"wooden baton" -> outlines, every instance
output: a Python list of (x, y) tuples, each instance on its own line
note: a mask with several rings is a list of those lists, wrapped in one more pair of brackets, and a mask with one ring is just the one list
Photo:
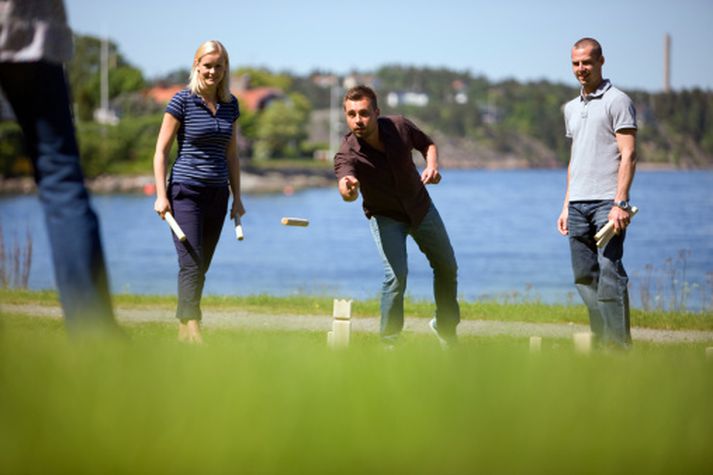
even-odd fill
[(182, 242), (186, 240), (186, 236), (172, 215), (168, 210), (164, 215), (166, 221), (178, 239)]
[(309, 219), (290, 217), (284, 217), (280, 220), (283, 225), (292, 226), (300, 226), (305, 227), (309, 225)]
[[(601, 228), (595, 235), (596, 244), (598, 248), (604, 247), (615, 234), (614, 225), (613, 221), (609, 221), (606, 225)], [(638, 212), (638, 208), (634, 205), (630, 210), (632, 218)]]
[(240, 241), (244, 239), (243, 227), (242, 227), (240, 215), (236, 213), (233, 219), (234, 220), (236, 239)]

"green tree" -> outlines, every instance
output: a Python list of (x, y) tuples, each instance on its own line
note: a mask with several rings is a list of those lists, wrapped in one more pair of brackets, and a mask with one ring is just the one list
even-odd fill
[(103, 174), (112, 173), (116, 174), (133, 173), (145, 174), (150, 173), (156, 141), (162, 118), (162, 114), (141, 116), (122, 119), (116, 127), (108, 127), (92, 122), (79, 123), (77, 129), (81, 160), (82, 166), (87, 176), (92, 177)]
[(243, 67), (236, 69), (233, 73), (234, 76), (249, 76), (249, 86), (253, 88), (260, 87), (274, 87), (286, 92), (290, 91), (293, 81), (292, 76), (286, 73), (274, 73), (268, 70), (260, 68)]
[[(100, 105), (100, 83), (101, 39), (90, 36), (75, 35), (75, 53), (72, 59), (67, 65), (67, 69), (69, 80), (72, 90), (77, 113), (80, 120), (92, 120), (94, 110)], [(119, 53), (117, 45), (110, 40), (108, 44), (109, 58), (109, 99), (111, 100), (122, 94), (141, 90), (144, 86), (145, 82), (141, 71), (129, 64), (123, 56)]]
[(302, 142), (308, 137), (306, 128), (310, 111), (309, 101), (302, 95), (294, 93), (288, 96), (288, 100), (274, 101), (258, 116), (256, 126), (256, 139), (254, 147), (254, 158), (258, 159), (285, 158), (299, 158), (302, 154)]
[(189, 77), (191, 72), (190, 68), (178, 68), (154, 79), (151, 83), (155, 85), (159, 85), (168, 86), (178, 84), (187, 84), (189, 81)]

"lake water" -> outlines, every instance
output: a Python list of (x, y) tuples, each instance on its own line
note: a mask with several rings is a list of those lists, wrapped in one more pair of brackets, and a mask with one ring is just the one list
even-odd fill
[[(443, 183), (428, 188), (449, 230), (459, 263), (459, 295), (466, 300), (489, 298), (511, 301), (538, 299), (545, 302), (579, 303), (572, 281), (567, 240), (554, 227), (561, 208), (565, 184), (565, 170), (523, 170), (513, 171), (445, 170)], [(359, 203), (343, 203), (335, 188), (305, 190), (290, 196), (244, 196), (247, 212), (243, 219), (246, 240), (238, 242), (227, 220), (206, 284), (206, 293), (228, 295), (268, 294), (277, 295), (309, 294), (349, 298), (366, 298), (378, 296), (382, 277), (382, 267)], [(627, 235), (624, 262), (631, 279), (632, 304), (670, 306), (685, 293), (689, 309), (713, 308), (713, 172), (638, 172), (632, 188), (632, 202), (640, 208)], [(147, 294), (175, 294), (177, 261), (167, 226), (153, 212), (153, 198), (135, 195), (94, 196), (93, 203), (100, 216), (102, 232), (113, 291)], [(0, 219), (8, 246), (15, 240), (22, 242), (28, 228), (34, 238), (33, 259), (29, 284), (32, 289), (54, 288), (54, 284), (41, 210), (36, 196), (0, 197)], [(408, 295), (417, 298), (432, 298), (431, 270), (417, 247), (410, 241)], [(282, 216), (305, 217), (311, 221), (308, 228), (286, 227), (279, 222)]]

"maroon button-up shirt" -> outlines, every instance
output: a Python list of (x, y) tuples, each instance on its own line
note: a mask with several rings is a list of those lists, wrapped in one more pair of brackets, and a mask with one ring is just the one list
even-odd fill
[(363, 209), (368, 218), (375, 215), (384, 216), (416, 226), (420, 224), (431, 204), (431, 200), (412, 158), (412, 150), (418, 150), (425, 158), (428, 147), (435, 142), (411, 122), (402, 116), (378, 117), (379, 136), (385, 148), (385, 152), (380, 152), (359, 139), (351, 132), (346, 135), (334, 160), (335, 173), (338, 180), (349, 175), (356, 177), (359, 181), (363, 200)]

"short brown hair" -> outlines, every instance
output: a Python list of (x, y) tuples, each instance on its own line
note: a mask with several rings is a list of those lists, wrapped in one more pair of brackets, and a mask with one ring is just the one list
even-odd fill
[(347, 90), (344, 97), (343, 103), (346, 103), (346, 101), (358, 101), (367, 98), (370, 100), (372, 105), (374, 109), (378, 108), (377, 98), (376, 94), (373, 89), (367, 86), (363, 85), (357, 85)]
[(600, 58), (603, 53), (602, 48), (599, 42), (595, 39), (587, 37), (583, 37), (574, 44), (573, 48), (580, 49), (589, 46), (592, 48), (592, 53), (595, 58)]

